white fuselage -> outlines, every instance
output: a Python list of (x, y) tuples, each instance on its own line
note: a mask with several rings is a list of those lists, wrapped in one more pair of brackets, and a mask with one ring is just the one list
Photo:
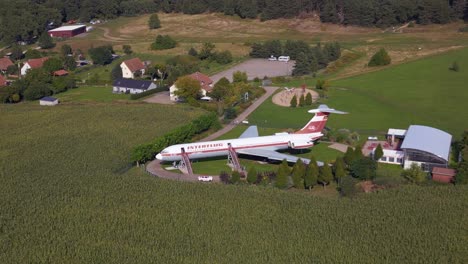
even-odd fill
[(162, 151), (155, 157), (159, 160), (166, 161), (181, 161), (183, 150), (188, 155), (189, 159), (198, 159), (215, 157), (220, 156), (227, 156), (229, 152), (229, 146), (235, 150), (250, 149), (261, 149), (277, 151), (290, 148), (301, 149), (312, 147), (315, 141), (324, 134), (317, 132), (316, 133), (304, 134), (296, 134), (280, 133), (275, 135), (258, 137), (211, 141), (174, 145), (167, 148)]

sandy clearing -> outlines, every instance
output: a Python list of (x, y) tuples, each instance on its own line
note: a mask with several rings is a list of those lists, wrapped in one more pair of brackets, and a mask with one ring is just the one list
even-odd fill
[(304, 92), (302, 88), (291, 88), (291, 90), (284, 90), (274, 95), (272, 99), (273, 103), (274, 103), (281, 106), (287, 107), (291, 106), (290, 105), (291, 100), (295, 94), (297, 98), (300, 98), (304, 93), (304, 97), (305, 96), (310, 93), (314, 102), (319, 98), (319, 94), (315, 91), (306, 88)]

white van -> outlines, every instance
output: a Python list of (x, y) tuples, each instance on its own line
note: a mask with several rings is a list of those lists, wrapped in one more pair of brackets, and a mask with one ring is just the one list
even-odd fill
[(278, 61), (288, 62), (290, 59), (290, 57), (288, 56), (280, 56), (279, 58), (278, 56)]

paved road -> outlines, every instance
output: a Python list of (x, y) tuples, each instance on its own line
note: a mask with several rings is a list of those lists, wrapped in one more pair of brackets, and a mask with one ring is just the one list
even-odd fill
[[(201, 176), (196, 174), (191, 176), (187, 174), (183, 174), (175, 173), (163, 169), (159, 160), (152, 160), (146, 167), (146, 171), (151, 174), (158, 177), (168, 179), (184, 181), (198, 181), (198, 176)], [(249, 115), (257, 108), (275, 92), (278, 87), (264, 87), (267, 92), (258, 99), (248, 108), (242, 113), (238, 116), (237, 120), (244, 120)], [(228, 132), (238, 125), (233, 123), (227, 125), (220, 130), (215, 133), (208, 136), (200, 141), (208, 141), (213, 140), (222, 135)], [(219, 182), (219, 177), (213, 177), (214, 182)]]

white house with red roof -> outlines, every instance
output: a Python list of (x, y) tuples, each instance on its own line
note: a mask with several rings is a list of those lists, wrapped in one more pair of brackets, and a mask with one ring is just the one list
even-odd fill
[[(207, 97), (208, 94), (212, 91), (213, 87), (213, 80), (208, 76), (199, 72), (196, 72), (188, 76), (196, 80), (200, 83), (201, 89), (201, 93), (202, 97)], [(174, 94), (178, 89), (175, 84), (170, 87), (170, 100), (174, 101), (178, 101), (178, 96)]]
[(45, 58), (30, 59), (25, 63), (21, 69), (21, 74), (22, 76), (26, 75), (28, 70), (33, 69), (42, 68), (43, 65), (45, 61), (46, 61), (50, 58), (46, 57), (43, 57)]
[(122, 62), (120, 66), (122, 70), (122, 77), (125, 78), (130, 79), (134, 79), (136, 75), (140, 74), (141, 75), (145, 73), (145, 66), (142, 61), (138, 58), (133, 58)]

